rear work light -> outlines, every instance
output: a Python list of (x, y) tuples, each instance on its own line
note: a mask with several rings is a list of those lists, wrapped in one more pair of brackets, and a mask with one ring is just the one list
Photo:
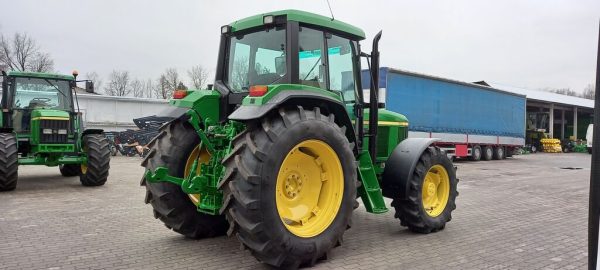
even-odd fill
[(265, 85), (254, 85), (256, 86), (251, 86), (249, 90), (249, 96), (253, 97), (257, 97), (264, 96), (267, 92), (268, 91), (268, 87)]
[(188, 92), (187, 90), (175, 90), (173, 93), (173, 99), (182, 99), (187, 96)]

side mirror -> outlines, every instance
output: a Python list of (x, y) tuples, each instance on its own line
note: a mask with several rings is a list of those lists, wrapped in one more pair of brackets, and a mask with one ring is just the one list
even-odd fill
[(276, 74), (280, 76), (281, 76), (285, 75), (286, 71), (285, 54), (284, 56), (280, 56), (275, 58), (275, 62)]
[(91, 81), (86, 81), (85, 88), (86, 92), (89, 93), (94, 93), (94, 83)]

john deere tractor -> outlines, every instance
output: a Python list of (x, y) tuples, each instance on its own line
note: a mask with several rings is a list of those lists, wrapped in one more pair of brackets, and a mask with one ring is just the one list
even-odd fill
[[(63, 176), (78, 176), (83, 186), (99, 186), (104, 184), (108, 177), (110, 154), (108, 141), (103, 134), (102, 130), (92, 129), (84, 130), (80, 113), (76, 110), (77, 98), (75, 90), (77, 72), (72, 75), (61, 75), (44, 73), (22, 72), (2, 72), (2, 95), (0, 121), (0, 191), (14, 190), (17, 186), (18, 170), (19, 165), (35, 165), (58, 166)], [(87, 92), (93, 92), (93, 82), (86, 80), (86, 88)]]
[[(361, 29), (330, 18), (296, 10), (283, 10), (249, 17), (222, 27), (215, 82), (205, 90), (177, 90), (170, 102), (175, 120), (163, 126), (159, 134), (150, 144), (151, 150), (142, 164), (146, 169), (142, 183), (147, 189), (146, 202), (152, 205), (156, 217), (172, 230), (191, 238), (211, 237), (225, 233), (235, 236), (259, 261), (278, 267), (291, 268), (312, 264), (325, 257), (332, 248), (341, 244), (344, 232), (350, 227), (353, 210), (359, 206), (357, 199), (361, 200), (367, 213), (382, 214), (388, 211), (384, 196), (393, 200), (391, 204), (400, 223), (415, 232), (428, 233), (442, 230), (451, 217), (457, 194), (457, 181), (453, 164), (441, 150), (433, 145), (436, 139), (407, 139), (408, 120), (402, 115), (380, 108), (378, 99), (379, 55), (378, 48), (381, 32), (375, 36), (371, 54), (361, 51), (359, 43), (366, 36)], [(369, 62), (370, 70), (365, 78), (361, 78), (361, 58)], [(366, 103), (361, 83), (369, 78), (369, 97)]]

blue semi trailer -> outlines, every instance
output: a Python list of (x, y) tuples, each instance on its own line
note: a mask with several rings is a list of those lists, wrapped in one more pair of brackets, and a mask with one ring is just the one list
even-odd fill
[[(392, 111), (404, 114), (409, 119), (409, 137), (416, 137), (439, 138), (438, 146), (446, 150), (448, 155), (454, 157), (468, 157), (474, 160), (502, 159), (511, 156), (515, 149), (523, 146), (525, 142), (526, 97), (479, 84), (463, 82), (384, 67), (380, 71), (380, 95), (379, 100), (384, 102), (380, 106)], [(368, 89), (370, 81), (367, 73), (363, 71), (363, 89)], [(364, 91), (367, 102), (369, 95), (368, 91)]]

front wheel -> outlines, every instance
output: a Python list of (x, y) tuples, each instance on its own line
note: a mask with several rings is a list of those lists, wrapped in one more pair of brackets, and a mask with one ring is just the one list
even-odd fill
[(104, 135), (98, 134), (90, 134), (83, 137), (83, 145), (84, 151), (87, 155), (87, 163), (79, 165), (80, 167), (80, 181), (83, 186), (99, 186), (104, 185), (108, 178), (110, 165), (110, 152), (108, 139)]
[(400, 219), (401, 225), (406, 226), (412, 231), (420, 233), (428, 233), (442, 230), (447, 222), (451, 220), (451, 213), (456, 207), (455, 200), (458, 195), (457, 188), (458, 179), (456, 177), (455, 170), (451, 162), (439, 148), (432, 146), (425, 150), (422, 154), (410, 179), (408, 196), (406, 200), (396, 199), (391, 203), (396, 211), (396, 217)]
[(341, 244), (342, 236), (349, 226), (356, 199), (356, 184), (357, 180), (356, 163), (350, 144), (341, 127), (336, 124), (332, 115), (323, 115), (318, 108), (311, 110), (299, 107), (295, 109), (281, 109), (258, 122), (248, 124), (247, 130), (235, 139), (233, 153), (223, 161), (227, 171), (222, 184), (225, 199), (224, 211), (232, 229), (244, 246), (248, 248), (258, 260), (277, 267), (295, 268), (301, 265), (312, 265), (334, 247)]
[(10, 191), (15, 189), (17, 185), (18, 173), (18, 161), (17, 142), (16, 138), (13, 134), (3, 133), (0, 136), (0, 191)]

